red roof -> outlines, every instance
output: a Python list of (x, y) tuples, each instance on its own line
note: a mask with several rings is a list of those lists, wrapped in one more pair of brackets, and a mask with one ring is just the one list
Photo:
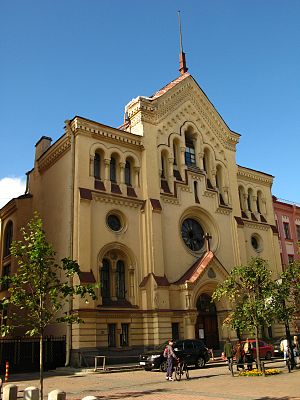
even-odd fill
[(173, 283), (178, 284), (183, 284), (186, 282), (194, 283), (205, 270), (210, 263), (214, 257), (214, 253), (211, 251), (207, 251), (203, 256), (196, 261), (180, 279)]
[(169, 83), (161, 89), (154, 94), (155, 95), (150, 96), (151, 99), (155, 99), (159, 97), (165, 93), (176, 85), (190, 75), (187, 71), (186, 73), (185, 73)]

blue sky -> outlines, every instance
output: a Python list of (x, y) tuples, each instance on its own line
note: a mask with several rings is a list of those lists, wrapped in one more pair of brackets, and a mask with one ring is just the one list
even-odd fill
[(242, 135), (237, 150), (237, 164), (275, 175), (273, 192), (277, 197), (300, 203), (299, 171), (295, 163), (299, 156), (300, 104), (300, 0), (294, 0), (177, 0), (8, 0), (1, 0), (0, 5), (0, 110), (1, 122), (0, 207), (23, 188), (26, 172), (33, 167), (35, 144), (42, 135), (50, 136), (55, 140), (63, 133), (64, 121), (78, 115), (115, 127), (122, 123), (124, 107), (131, 99), (139, 95), (150, 95), (178, 76), (178, 62), (179, 48), (177, 10), (181, 10), (183, 29), (183, 44), (190, 72), (231, 129)]

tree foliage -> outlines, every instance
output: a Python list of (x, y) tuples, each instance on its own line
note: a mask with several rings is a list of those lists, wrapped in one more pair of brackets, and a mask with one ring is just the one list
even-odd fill
[(3, 319), (1, 326), (1, 335), (5, 336), (17, 328), (26, 328), (26, 334), (32, 336), (39, 336), (40, 342), (40, 398), (43, 399), (43, 339), (46, 327), (53, 323), (77, 323), (82, 322), (76, 313), (65, 310), (67, 303), (76, 296), (83, 298), (89, 296), (93, 299), (97, 298), (94, 290), (97, 285), (73, 285), (73, 278), (79, 275), (80, 268), (77, 262), (64, 257), (59, 264), (55, 260), (55, 253), (51, 244), (47, 243), (42, 221), (36, 212), (34, 218), (28, 222), (27, 229), (21, 228), (22, 240), (13, 242), (11, 248), (11, 253), (17, 260), (17, 270), (14, 274), (0, 278), (0, 284), (8, 288), (8, 296), (0, 300), (0, 305), (2, 309)]
[(6, 323), (1, 325), (1, 333), (3, 337), (17, 327), (27, 327), (26, 334), (31, 336), (43, 333), (46, 327), (52, 323), (71, 322), (81, 322), (75, 313), (62, 313), (69, 297), (79, 296), (83, 298), (88, 295), (95, 299), (94, 285), (72, 285), (71, 279), (80, 273), (80, 268), (77, 262), (66, 258), (62, 259), (60, 265), (55, 262), (55, 253), (51, 245), (47, 241), (43, 230), (42, 221), (36, 213), (34, 217), (28, 224), (27, 229), (21, 228), (23, 240), (12, 243), (11, 254), (16, 257), (18, 265), (17, 272), (12, 275), (1, 277), (0, 283), (8, 288), (9, 296), (1, 300), (2, 309), (10, 307), (6, 317)]
[(219, 300), (223, 297), (227, 298), (231, 304), (232, 310), (224, 322), (232, 326), (235, 330), (244, 331), (249, 331), (254, 333), (256, 340), (256, 349), (258, 366), (260, 369), (260, 362), (258, 340), (259, 330), (260, 326), (269, 326), (274, 318), (272, 301), (271, 301), (274, 290), (274, 283), (271, 278), (271, 272), (266, 261), (261, 258), (252, 258), (247, 265), (238, 266), (232, 269), (228, 277), (223, 283), (218, 286), (213, 295), (213, 300)]

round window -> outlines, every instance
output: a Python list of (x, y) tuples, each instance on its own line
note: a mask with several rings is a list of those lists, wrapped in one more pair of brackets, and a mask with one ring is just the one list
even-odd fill
[(187, 247), (188, 247), (193, 251), (198, 251), (203, 247), (204, 241), (204, 231), (202, 227), (199, 222), (191, 218), (188, 218), (183, 221), (181, 228), (181, 235), (183, 240)]
[(118, 216), (114, 214), (109, 214), (107, 218), (107, 224), (111, 230), (112, 229), (114, 231), (120, 231), (120, 230), (122, 227), (121, 221), (119, 217), (120, 216)]
[(251, 243), (252, 247), (256, 252), (260, 252), (262, 249), (262, 242), (259, 236), (257, 235), (252, 235), (251, 238)]

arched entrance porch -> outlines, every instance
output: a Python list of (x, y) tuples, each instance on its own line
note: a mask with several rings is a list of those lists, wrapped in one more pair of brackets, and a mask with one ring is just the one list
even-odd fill
[(211, 296), (203, 292), (198, 298), (196, 305), (198, 314), (195, 326), (195, 337), (204, 341), (207, 347), (213, 349), (219, 349), (219, 334), (218, 327), (217, 312), (215, 304), (211, 300)]

